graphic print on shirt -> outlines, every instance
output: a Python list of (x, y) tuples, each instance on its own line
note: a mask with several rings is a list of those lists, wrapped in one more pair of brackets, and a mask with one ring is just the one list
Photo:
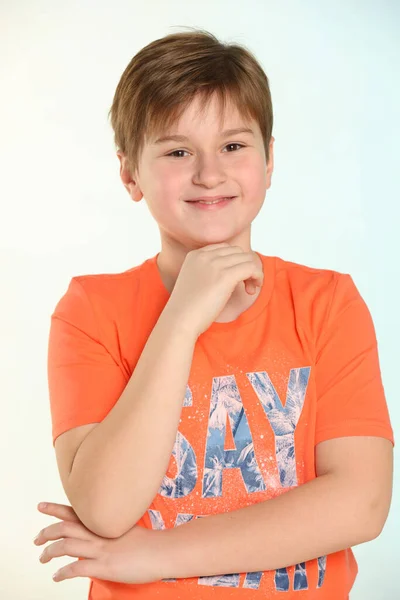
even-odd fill
[[(267, 488), (255, 451), (251, 430), (243, 405), (239, 389), (234, 375), (213, 377), (207, 433), (204, 468), (202, 473), (198, 470), (196, 454), (189, 440), (178, 429), (172, 454), (177, 464), (177, 473), (174, 479), (165, 475), (159, 490), (160, 495), (170, 498), (182, 498), (192, 493), (200, 476), (202, 483), (202, 498), (222, 497), (222, 480), (225, 469), (236, 469), (240, 472), (246, 494), (263, 491)], [(303, 409), (311, 367), (291, 369), (287, 389), (285, 406), (283, 405), (266, 371), (246, 374), (262, 406), (274, 433), (276, 463), (281, 489), (298, 485), (296, 467), (295, 437), (294, 433)], [(213, 576), (203, 576), (198, 578), (198, 584), (212, 586), (239, 587), (240, 581), (240, 573)], [(293, 585), (293, 590), (304, 590), (309, 589), (305, 562), (295, 566)], [(287, 568), (275, 569), (274, 583), (276, 591), (289, 592), (291, 587)], [(246, 573), (243, 588), (259, 589), (263, 571)], [(165, 529), (165, 524), (160, 511), (148, 509), (153, 529)], [(323, 584), (326, 568), (326, 556), (317, 558), (318, 572), (318, 589)], [(205, 515), (198, 515), (178, 513), (174, 527), (178, 526), (195, 518), (201, 518)], [(231, 428), (235, 449), (225, 450), (225, 444), (227, 419)], [(187, 386), (183, 407), (193, 406), (191, 389)], [(174, 579), (165, 579), (162, 581), (177, 581)]]

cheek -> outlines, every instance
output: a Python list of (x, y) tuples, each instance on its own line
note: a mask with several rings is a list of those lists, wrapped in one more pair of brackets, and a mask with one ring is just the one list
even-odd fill
[(242, 164), (236, 170), (234, 176), (241, 186), (243, 192), (249, 199), (260, 194), (260, 191), (265, 191), (266, 183), (266, 164), (260, 157), (260, 160), (254, 160), (254, 158)]
[(181, 177), (172, 169), (162, 171), (157, 171), (157, 174), (153, 173), (153, 177), (150, 187), (148, 205), (151, 213), (158, 223), (167, 225), (168, 223), (173, 222), (176, 218), (179, 205), (179, 201), (182, 197), (183, 191), (185, 188), (181, 181)]
[(153, 181), (157, 187), (156, 191), (164, 194), (170, 190), (172, 192), (176, 192), (184, 181), (185, 174), (183, 169), (173, 163), (166, 161), (158, 166), (157, 171), (153, 175)]

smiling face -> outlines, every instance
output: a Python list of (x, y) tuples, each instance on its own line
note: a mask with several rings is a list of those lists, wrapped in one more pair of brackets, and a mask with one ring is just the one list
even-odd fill
[[(264, 204), (266, 190), (270, 187), (273, 168), (273, 136), (269, 146), (270, 159), (267, 165), (261, 131), (256, 121), (244, 122), (234, 105), (227, 99), (225, 114), (220, 122), (218, 111), (217, 97), (213, 96), (205, 112), (200, 114), (197, 97), (191, 102), (171, 131), (165, 132), (150, 140), (146, 140), (139, 162), (138, 171), (132, 176), (127, 169), (125, 157), (121, 152), (117, 153), (121, 163), (121, 179), (133, 200), (139, 201), (144, 197), (151, 213), (159, 226), (163, 251), (169, 249), (190, 250), (210, 244), (225, 242), (240, 246), (245, 250), (250, 249), (250, 236), (251, 224)], [(234, 196), (233, 200), (212, 208), (186, 201), (199, 196)], [(252, 129), (248, 131), (223, 133), (232, 129)], [(173, 136), (184, 136), (179, 139), (158, 139)]]

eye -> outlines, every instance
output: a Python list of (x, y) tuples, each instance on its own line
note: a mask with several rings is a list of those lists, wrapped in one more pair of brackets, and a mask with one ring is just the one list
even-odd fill
[[(187, 152), (187, 151), (180, 149), (178, 150), (176, 150), (166, 155), (167, 156), (172, 156), (175, 158), (181, 158), (178, 156), (173, 156), (175, 155), (179, 152)], [(241, 148), (245, 146), (244, 145), (237, 143), (230, 143), (225, 146), (225, 148), (232, 146), (237, 146)]]
[(241, 144), (237, 143), (231, 143), (229, 144), (225, 147), (234, 146), (239, 146), (240, 148), (245, 147)]
[(167, 156), (172, 156), (176, 158), (180, 158), (181, 157), (175, 156), (175, 155), (180, 152), (188, 152), (184, 150), (176, 150), (166, 155)]

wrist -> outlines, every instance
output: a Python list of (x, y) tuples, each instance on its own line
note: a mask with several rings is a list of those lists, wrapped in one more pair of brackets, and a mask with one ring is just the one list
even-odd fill
[(199, 335), (196, 331), (192, 320), (184, 317), (178, 308), (168, 302), (160, 316), (159, 322), (169, 330), (172, 335), (178, 335), (183, 336), (191, 343), (195, 344)]
[(158, 580), (175, 578), (173, 566), (173, 555), (171, 543), (170, 532), (167, 528), (160, 530), (151, 530), (153, 537), (153, 544), (154, 554), (151, 558), (152, 562), (156, 565), (157, 571), (157, 576)]

